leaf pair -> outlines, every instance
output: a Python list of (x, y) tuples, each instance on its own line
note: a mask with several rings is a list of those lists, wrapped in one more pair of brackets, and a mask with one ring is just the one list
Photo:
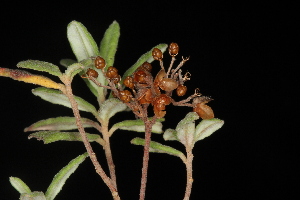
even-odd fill
[(10, 182), (12, 185), (21, 195), (20, 199), (23, 200), (53, 200), (60, 191), (65, 183), (66, 181), (70, 176), (78, 167), (85, 159), (88, 155), (87, 153), (84, 153), (71, 161), (55, 175), (45, 194), (42, 192), (35, 192), (37, 191), (32, 192), (30, 188), (19, 178), (15, 177), (10, 177)]

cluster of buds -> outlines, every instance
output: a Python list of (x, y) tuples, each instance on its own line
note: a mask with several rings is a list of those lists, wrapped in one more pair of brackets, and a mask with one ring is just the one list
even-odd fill
[(175, 43), (171, 43), (168, 49), (169, 53), (172, 58), (170, 65), (167, 70), (165, 68), (163, 64), (163, 54), (161, 50), (157, 48), (153, 48), (152, 55), (155, 60), (159, 61), (161, 69), (154, 78), (151, 73), (152, 67), (150, 63), (146, 62), (139, 66), (133, 74), (125, 78), (121, 84), (120, 81), (120, 77), (116, 68), (111, 66), (105, 71), (105, 60), (99, 56), (95, 58), (95, 67), (102, 70), (110, 85), (108, 86), (99, 85), (95, 79), (99, 75), (94, 69), (88, 69), (86, 73), (88, 77), (98, 85), (112, 90), (115, 97), (127, 104), (138, 117), (144, 117), (144, 114), (150, 104), (153, 106), (153, 110), (156, 117), (160, 118), (164, 117), (166, 113), (165, 109), (167, 105), (172, 104), (176, 106), (184, 106), (193, 107), (193, 111), (197, 113), (202, 119), (209, 119), (215, 117), (212, 109), (206, 104), (213, 99), (203, 96), (199, 93), (199, 89), (196, 89), (194, 94), (183, 100), (177, 102), (171, 97), (175, 89), (177, 96), (184, 96), (187, 91), (187, 87), (184, 85), (185, 81), (190, 80), (190, 73), (186, 72), (183, 76), (181, 68), (189, 58), (182, 58), (182, 60), (177, 67), (173, 67), (177, 55), (179, 51), (179, 46)]

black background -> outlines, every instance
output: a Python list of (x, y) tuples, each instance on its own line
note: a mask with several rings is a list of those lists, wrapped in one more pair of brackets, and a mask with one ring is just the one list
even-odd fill
[[(165, 3), (157, 1), (137, 3), (101, 2), (88, 2), (67, 4), (39, 3), (25, 3), (16, 3), (0, 7), (0, 38), (1, 58), (0, 67), (15, 68), (19, 61), (33, 59), (50, 62), (59, 65), (60, 58), (74, 58), (66, 36), (66, 28), (69, 22), (76, 20), (83, 23), (99, 44), (107, 27), (116, 19), (119, 23), (122, 30), (115, 63), (121, 74), (144, 53), (157, 44), (176, 42), (181, 46), (179, 56), (191, 56), (183, 69), (192, 73), (192, 79), (187, 84), (191, 95), (197, 86), (204, 95), (208, 95), (216, 99), (208, 105), (214, 109), (216, 117), (225, 120), (225, 125), (210, 137), (197, 143), (194, 149), (194, 182), (191, 199), (294, 199), (299, 185), (299, 169), (296, 165), (299, 157), (297, 146), (299, 139), (297, 94), (299, 90), (296, 70), (300, 64), (294, 62), (300, 44), (296, 42), (296, 28), (299, 24), (295, 18), (294, 5), (272, 3), (268, 4), (242, 1), (238, 3), (228, 2), (200, 2), (194, 5), (187, 2), (176, 4), (171, 2)], [(26, 139), (29, 133), (23, 133), (23, 129), (38, 120), (52, 117), (73, 115), (71, 110), (62, 106), (53, 105), (34, 96), (31, 92), (35, 85), (27, 84), (2, 77), (0, 81), (1, 92), (0, 123), (1, 142), (0, 159), (0, 199), (18, 199), (19, 194), (8, 182), (9, 175), (19, 177), (34, 191), (45, 191), (56, 173), (72, 159), (85, 151), (83, 144), (78, 142), (61, 142), (45, 145), (40, 141)], [(142, 134), (118, 131), (111, 138), (113, 156), (116, 166), (119, 191), (122, 199), (138, 199), (142, 160), (142, 148), (128, 143), (133, 138)], [(182, 199), (184, 195), (185, 181), (185, 169), (183, 164), (178, 158), (160, 154), (151, 154), (146, 199)], [(70, 178), (56, 199), (111, 199), (109, 190), (95, 172), (91, 162), (87, 159)], [(189, 109), (168, 106), (164, 128), (175, 128), (176, 124), (185, 116)], [(96, 100), (89, 92), (78, 78), (73, 84), (75, 94), (95, 104)], [(184, 151), (183, 146), (177, 142), (164, 142), (160, 135), (153, 135), (153, 139)], [(101, 163), (105, 163), (104, 155), (100, 146), (93, 145)], [(118, 114), (112, 119), (112, 123), (127, 119), (129, 114)], [(93, 117), (85, 113), (81, 113), (87, 117)]]

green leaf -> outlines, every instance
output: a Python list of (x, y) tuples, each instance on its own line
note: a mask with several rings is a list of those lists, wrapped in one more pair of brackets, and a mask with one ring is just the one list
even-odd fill
[(26, 61), (22, 61), (17, 64), (17, 67), (22, 68), (32, 69), (35, 70), (45, 72), (47, 72), (52, 75), (60, 77), (62, 74), (60, 70), (59, 71), (59, 67), (51, 63), (46, 62), (42, 61), (34, 60), (28, 60)]
[(195, 142), (203, 139), (209, 136), (217, 130), (221, 128), (223, 126), (224, 122), (225, 121), (215, 118), (214, 119), (204, 120), (201, 121), (197, 126), (195, 132)]
[(46, 198), (43, 192), (33, 191), (35, 192), (29, 193), (25, 193), (21, 194), (20, 200), (46, 200)]
[[(132, 131), (141, 132), (145, 132), (145, 125), (143, 121), (139, 119), (135, 120), (125, 120), (121, 122), (117, 123), (112, 126), (111, 130), (115, 130), (114, 131), (118, 129)], [(164, 120), (162, 120), (156, 121), (154, 125), (152, 127), (152, 132), (155, 133), (162, 133), (162, 124), (163, 123), (159, 122), (165, 120), (162, 118), (160, 118)]]
[(106, 31), (102, 40), (101, 39), (100, 48), (100, 53), (101, 57), (105, 59), (106, 63), (106, 66), (113, 66), (116, 52), (120, 35), (120, 28), (119, 24), (115, 21), (113, 21), (113, 22)]
[(76, 63), (76, 61), (72, 59), (61, 59), (60, 62), (61, 65), (65, 67), (67, 67), (75, 63)]
[(118, 99), (114, 98), (111, 98), (107, 100), (102, 104), (101, 103), (99, 114), (100, 119), (104, 121), (104, 122), (108, 122), (110, 118), (116, 114), (118, 112), (120, 112), (126, 110), (127, 106), (127, 105)]
[(85, 68), (81, 63), (75, 63), (71, 65), (70, 65), (65, 72), (65, 75), (69, 77), (71, 79), (73, 79), (74, 76), (80, 72)]
[(20, 194), (25, 193), (31, 193), (31, 190), (30, 189), (20, 178), (16, 177), (10, 177), (9, 180), (11, 184)]
[[(32, 92), (33, 94), (42, 98), (43, 99), (52, 103), (62, 105), (71, 108), (71, 105), (67, 97), (60, 91), (52, 89), (45, 88), (43, 87), (38, 87), (40, 88), (33, 89)], [(74, 97), (78, 105), (79, 110), (83, 111), (90, 112), (96, 116), (98, 115), (96, 108), (94, 106), (83, 99), (79, 97), (75, 96)]]
[(132, 75), (135, 70), (145, 62), (146, 62), (146, 61), (150, 63), (154, 60), (152, 56), (152, 51), (154, 48), (158, 48), (159, 49), (163, 52), (166, 50), (168, 45), (166, 44), (160, 44), (154, 47), (149, 51), (141, 56), (134, 65), (129, 68), (124, 74), (122, 78), (123, 81), (127, 76), (128, 76)]
[(93, 38), (84, 25), (79, 22), (75, 21), (73, 21), (68, 25), (67, 30), (67, 36), (74, 54), (76, 55), (77, 61), (80, 61), (90, 57), (99, 55), (99, 53), (97, 45)]
[[(83, 141), (79, 132), (68, 132), (50, 131), (40, 131), (30, 134), (27, 139), (36, 138), (37, 140), (41, 140), (45, 143), (43, 144), (47, 144), (58, 141)], [(99, 134), (92, 134), (86, 133), (87, 136), (90, 142), (98, 141), (102, 140)]]
[(54, 176), (53, 180), (48, 188), (46, 192), (46, 196), (47, 200), (53, 200), (60, 191), (65, 183), (66, 181), (70, 176), (78, 167), (85, 159), (88, 155), (89, 154), (85, 153), (81, 155), (69, 162), (69, 164), (62, 169)]
[[(185, 162), (186, 158), (184, 154), (180, 151), (173, 148), (169, 146), (164, 145), (157, 142), (151, 141), (150, 143), (150, 147), (149, 151), (151, 152), (158, 153), (165, 153), (170, 155), (177, 156), (183, 160), (183, 162)], [(136, 145), (140, 145), (144, 146), (145, 144), (145, 140), (137, 137), (133, 139), (132, 138), (131, 143)]]
[(179, 141), (177, 137), (177, 134), (176, 130), (172, 129), (168, 129), (164, 132), (163, 136), (164, 140), (168, 141), (168, 140), (170, 141), (175, 140)]
[[(47, 130), (72, 130), (77, 129), (76, 121), (75, 117), (57, 117), (55, 118), (50, 118), (43, 120), (41, 120), (35, 123), (24, 129), (24, 132), (32, 131)], [(87, 128), (88, 127), (95, 127), (96, 122), (86, 118), (81, 118), (81, 121), (83, 125), (83, 127)]]
[(193, 147), (194, 143), (195, 123), (195, 120), (199, 119), (199, 117), (197, 113), (193, 112), (189, 112), (184, 119), (179, 122), (176, 128), (177, 136), (178, 140), (187, 147), (187, 146), (192, 147)]

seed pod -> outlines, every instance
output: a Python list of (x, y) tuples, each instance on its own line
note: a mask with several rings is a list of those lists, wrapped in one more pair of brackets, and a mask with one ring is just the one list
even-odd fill
[(167, 92), (172, 91), (178, 87), (178, 82), (175, 80), (171, 78), (163, 78), (159, 84), (159, 86), (162, 90), (167, 91)]
[(134, 78), (134, 82), (141, 83), (146, 83), (146, 77), (147, 75), (145, 71), (143, 70), (139, 70), (135, 72), (134, 75), (133, 80)]
[(109, 78), (116, 78), (120, 75), (118, 75), (118, 71), (115, 67), (111, 66), (107, 69), (106, 76)]
[(155, 60), (162, 60), (163, 56), (162, 51), (160, 49), (156, 48), (154, 48), (152, 52), (152, 55)]
[(95, 67), (98, 69), (103, 69), (104, 68), (106, 64), (104, 59), (102, 57), (98, 56), (97, 56), (94, 62), (95, 63)]
[(197, 113), (198, 114), (200, 118), (205, 119), (210, 119), (214, 118), (214, 114), (212, 108), (209, 106), (205, 104), (208, 102), (204, 102), (200, 103), (197, 103), (195, 107), (194, 106), (193, 111)]
[(151, 72), (152, 68), (152, 65), (150, 63), (146, 62), (145, 62), (137, 69), (141, 69), (146, 71)]
[(176, 90), (177, 95), (180, 96), (184, 96), (186, 94), (187, 88), (187, 87), (183, 85), (179, 85)]
[(96, 78), (98, 77), (98, 72), (94, 70), (89, 68), (86, 73), (88, 77), (89, 76)]
[(119, 92), (120, 98), (121, 101), (125, 103), (126, 103), (132, 100), (132, 96), (131, 92), (127, 90), (124, 90)]
[(129, 76), (125, 78), (123, 82), (124, 85), (129, 88), (132, 89), (134, 88), (133, 77)]
[(154, 111), (155, 114), (157, 118), (161, 118), (165, 116), (166, 112), (167, 111), (163, 111), (165, 110), (165, 106), (170, 104), (171, 102), (171, 98), (165, 94), (162, 94), (160, 95), (154, 99), (152, 103)]
[(169, 46), (169, 54), (172, 56), (176, 56), (177, 55), (179, 51), (179, 47), (177, 43), (171, 43)]

